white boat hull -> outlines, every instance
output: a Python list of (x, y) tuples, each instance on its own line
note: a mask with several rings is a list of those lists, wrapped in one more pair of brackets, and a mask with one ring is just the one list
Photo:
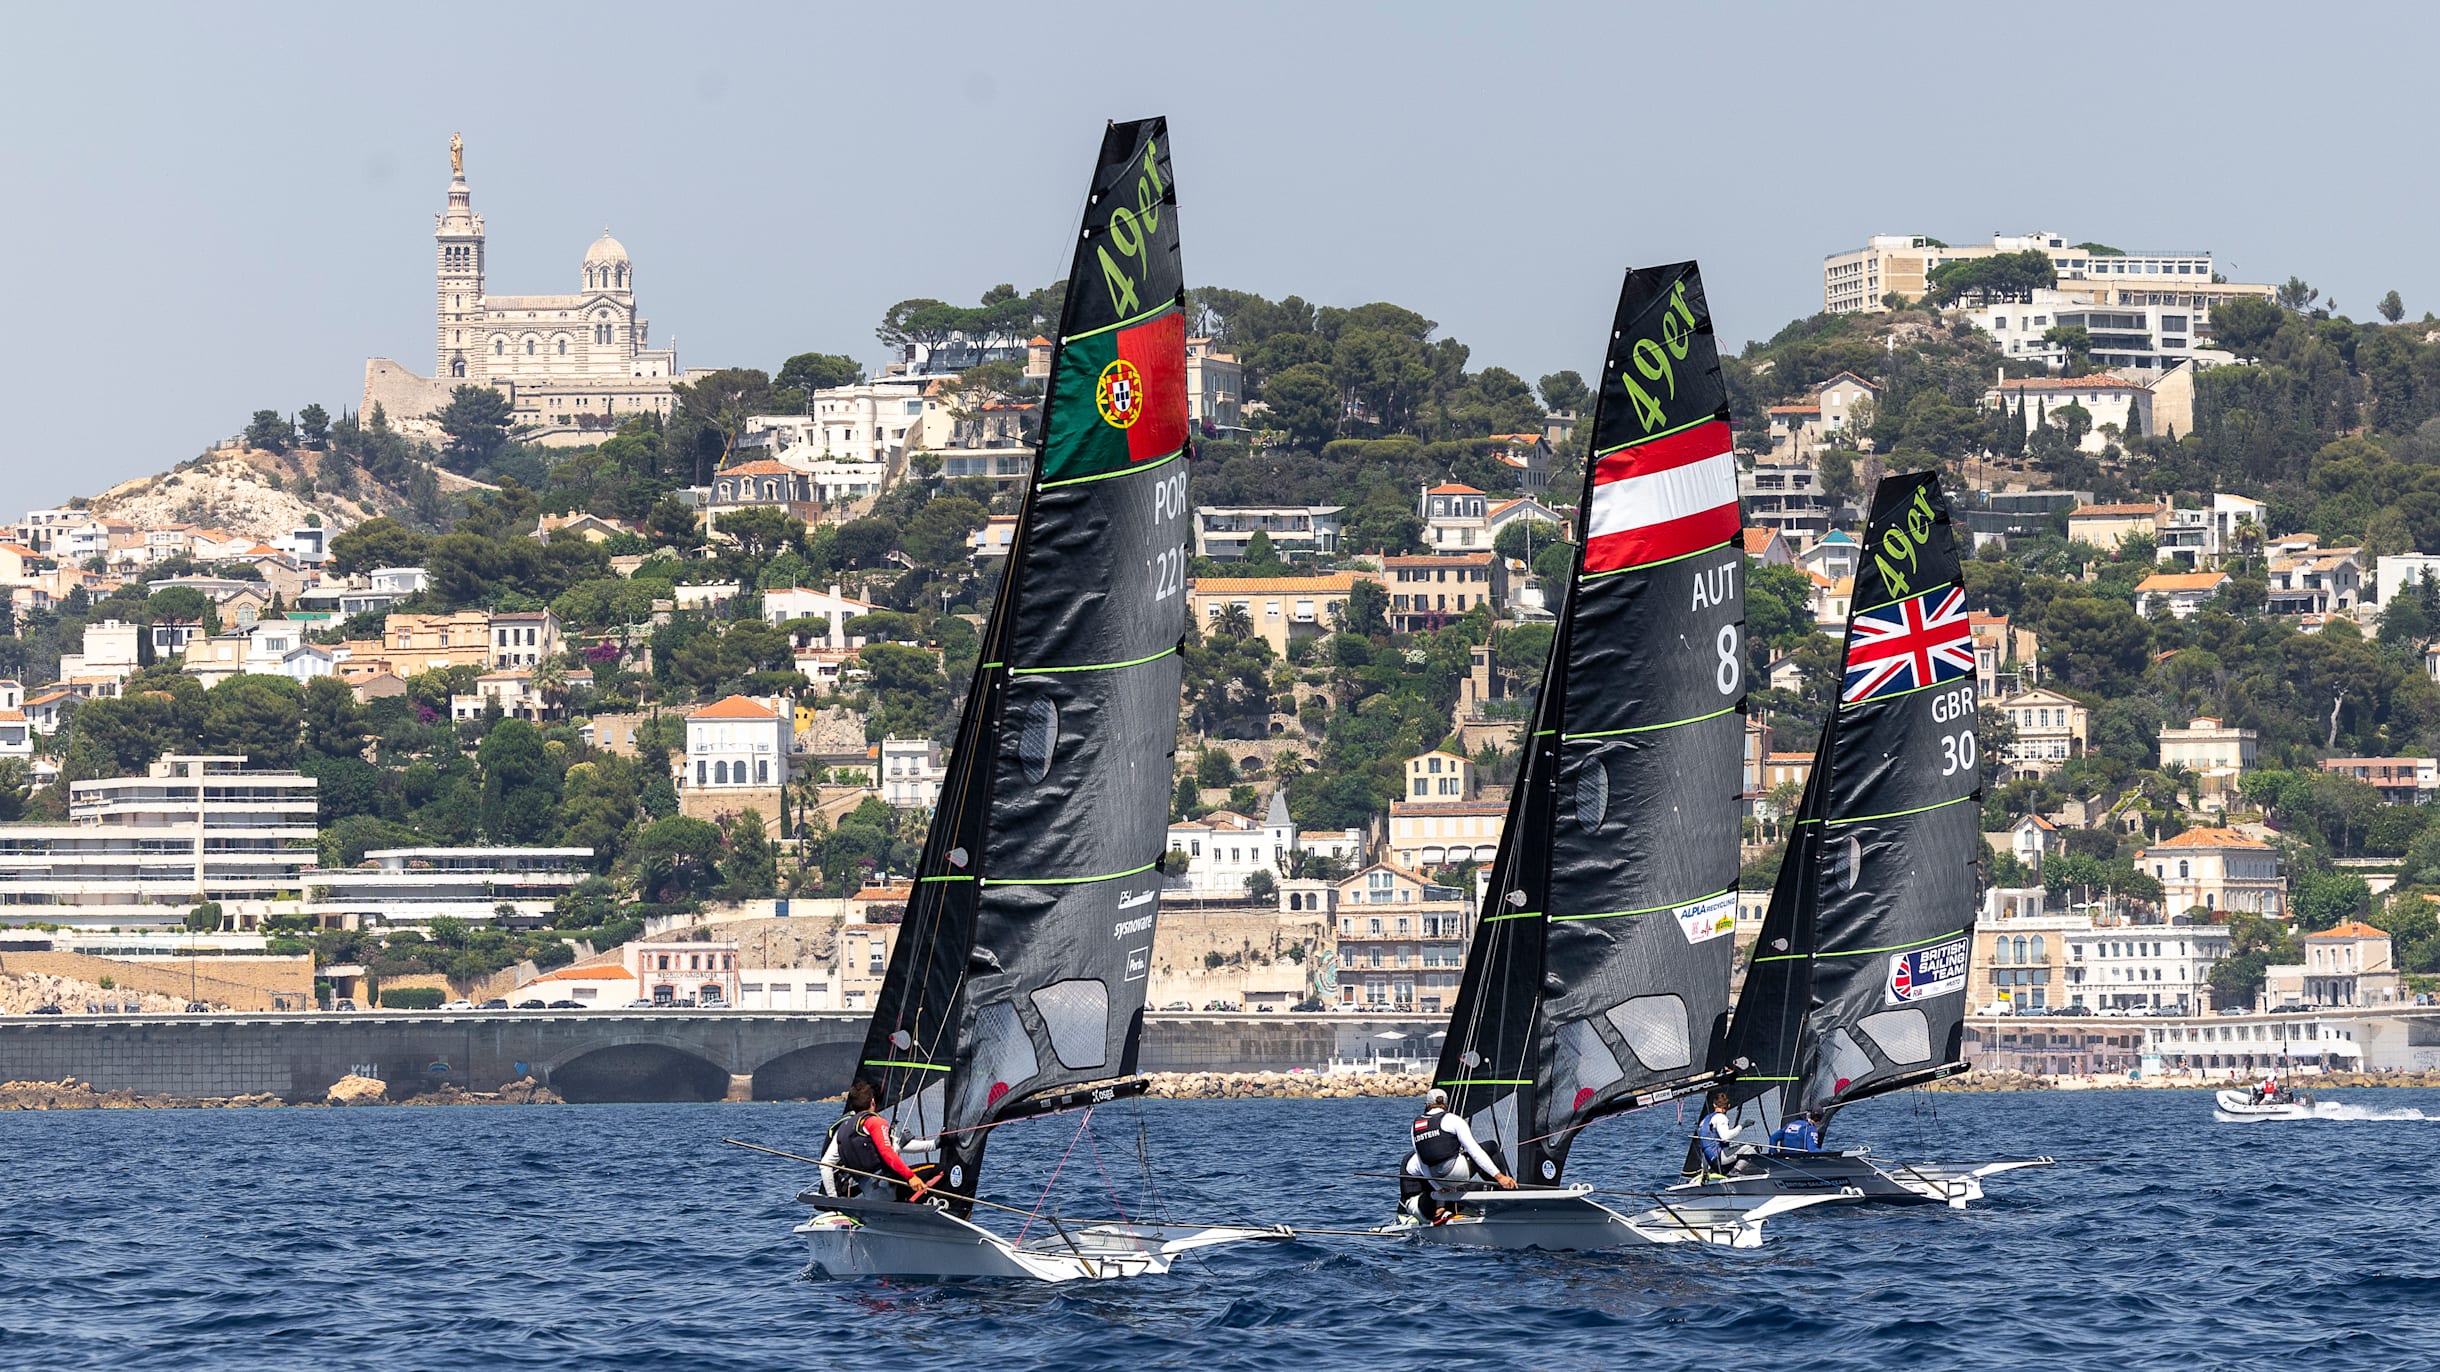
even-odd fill
[(2314, 1106), (2309, 1097), (2298, 1097), (2276, 1102), (2256, 1101), (2250, 1091), (2224, 1089), (2216, 1092), (2214, 1117), (2224, 1122), (2243, 1122), (2310, 1119), (2314, 1117)]
[(806, 1237), (815, 1274), (841, 1280), (880, 1277), (1026, 1280), (1048, 1282), (1115, 1279), (1166, 1273), (1179, 1254), (1222, 1244), (1293, 1237), (1287, 1228), (1165, 1226), (1148, 1224), (1099, 1224), (1062, 1230), (1054, 1224), (1047, 1234), (1020, 1244), (930, 1206), (878, 1199), (806, 1196), (822, 1209), (794, 1231)]
[(1910, 1163), (1875, 1157), (1865, 1150), (1836, 1152), (1752, 1154), (1741, 1161), (1739, 1170), (1727, 1176), (1687, 1182), (1671, 1189), (1671, 1195), (1806, 1196), (1856, 1203), (1919, 1205), (1941, 1204), (1958, 1210), (1984, 1198), (1983, 1178), (2011, 1171), (2055, 1165), (2049, 1157), (1978, 1163)]
[(1746, 1249), (1763, 1245), (1763, 1221), (1774, 1215), (1833, 1200), (1838, 1196), (1709, 1196), (1669, 1202), (1627, 1215), (1591, 1200), (1591, 1187), (1473, 1191), (1456, 1198), (1462, 1215), (1439, 1225), (1405, 1224), (1382, 1232), (1407, 1234), (1419, 1243), (1461, 1247), (1585, 1251), (1687, 1243)]

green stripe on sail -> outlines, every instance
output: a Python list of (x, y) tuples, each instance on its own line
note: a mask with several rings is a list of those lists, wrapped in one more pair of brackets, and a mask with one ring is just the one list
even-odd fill
[(1737, 888), (1732, 887), (1690, 899), (1638, 909), (1562, 916), (1553, 916), (1554, 922), (1603, 919), (1646, 915), (1695, 906), (1731, 893)]
[(1679, 720), (1640, 726), (1631, 726), (1617, 729), (1565, 734), (1562, 739), (1568, 741), (1603, 738), (1660, 731), (1698, 723), (1737, 712), (1735, 705), (1708, 713)]
[(1462, 1078), (1437, 1081), (1435, 1085), (1446, 1087), (1461, 1086), (1526, 1086), (1534, 1084), (1530, 1079), (1480, 1079)]
[(1869, 948), (1817, 951), (1814, 956), (1821, 958), (1867, 956), (1877, 954), (1905, 951), (1970, 935), (1970, 929), (1946, 931), (1928, 938), (1903, 944)]
[(1797, 821), (1799, 825), (1811, 824), (1828, 826), (1853, 824), (1898, 818), (1921, 814), (1973, 801), (1974, 795), (1968, 795), (1927, 805), (1899, 811), (1864, 815), (1832, 817), (1818, 817)]
[(1011, 669), (1011, 675), (1029, 675), (1088, 672), (1123, 669), (1147, 664), (1175, 654), (1178, 650), (1173, 646), (1148, 656), (1128, 661), (1121, 662), (1041, 667), (1022, 667)]
[(1096, 876), (1065, 878), (985, 878), (982, 883), (986, 886), (1001, 886), (1024, 885), (1031, 886), (1080, 885), (1121, 879), (1151, 871), (1159, 865), (1157, 860), (1126, 871)]
[(1717, 414), (1705, 414), (1698, 418), (1667, 429), (1639, 437), (1631, 442), (1618, 445), (1593, 454), (1595, 461), (1618, 452), (1630, 450), (1717, 420)]
[(1143, 465), (1114, 471), (1042, 483), (1040, 489), (1046, 490), (1135, 475), (1161, 467), (1180, 458), (1185, 450), (1181, 448), (1164, 457)]
[(889, 1068), (897, 1068), (943, 1072), (950, 1072), (954, 1069), (949, 1066), (918, 1062), (890, 1060), (864, 1060), (861, 1065)]
[(1094, 338), (1104, 334), (1127, 328), (1180, 308), (1174, 299), (1164, 299), (1160, 303), (1129, 318), (1062, 338), (1063, 346)]
[(1521, 912), (1497, 914), (1482, 917), (1480, 922), (1490, 922), (1541, 917), (1544, 912), (1538, 911)]
[(1732, 546), (1733, 541), (1725, 541), (1715, 545), (1683, 554), (1587, 574), (1579, 579), (1580, 583), (1588, 582), (1667, 565), (1674, 562), (1708, 555)]

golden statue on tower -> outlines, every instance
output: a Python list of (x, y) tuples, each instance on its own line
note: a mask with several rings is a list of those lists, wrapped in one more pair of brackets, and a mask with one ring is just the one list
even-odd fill
[(452, 167), (453, 178), (463, 178), (462, 152), (462, 138), (454, 131), (450, 143), (450, 156)]

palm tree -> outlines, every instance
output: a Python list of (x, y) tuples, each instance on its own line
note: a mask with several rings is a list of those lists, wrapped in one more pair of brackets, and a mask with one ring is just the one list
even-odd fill
[(1233, 638), (1243, 639), (1251, 634), (1252, 628), (1250, 613), (1245, 605), (1232, 603), (1223, 608), (1215, 622), (1215, 629)]

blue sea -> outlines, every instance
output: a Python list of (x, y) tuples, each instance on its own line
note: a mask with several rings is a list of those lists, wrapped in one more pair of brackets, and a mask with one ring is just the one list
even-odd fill
[[(2339, 1119), (2215, 1125), (2203, 1092), (2124, 1092), (1897, 1096), (1848, 1111), (1833, 1141), (1926, 1160), (2050, 1154), (2073, 1162), (1997, 1178), (1976, 1209), (1824, 1207), (1772, 1221), (1762, 1250), (1666, 1248), (1576, 1255), (1422, 1250), (1398, 1241), (1325, 1235), (1191, 1255), (1167, 1278), (1066, 1287), (813, 1280), (792, 1234), (807, 1167), (723, 1145), (726, 1136), (811, 1152), (837, 1107), (823, 1104), (0, 1113), (0, 1366), (9, 1369), (769, 1369), (980, 1369), (1733, 1368), (1871, 1369), (2008, 1368), (2429, 1368), (2440, 1355), (2440, 1091), (2331, 1092)], [(1056, 1167), (1047, 1207), (1075, 1218), (1152, 1209), (1138, 1157), (1150, 1157), (1169, 1216), (1361, 1229), (1387, 1217), (1396, 1184), (1355, 1175), (1396, 1165), (1413, 1105), (1382, 1101), (1128, 1102), (1002, 1130), (987, 1162), (987, 1195), (1032, 1206)], [(1673, 1173), (1686, 1124), (1670, 1106), (1596, 1126), (1574, 1151), (1569, 1179), (1638, 1190)]]

